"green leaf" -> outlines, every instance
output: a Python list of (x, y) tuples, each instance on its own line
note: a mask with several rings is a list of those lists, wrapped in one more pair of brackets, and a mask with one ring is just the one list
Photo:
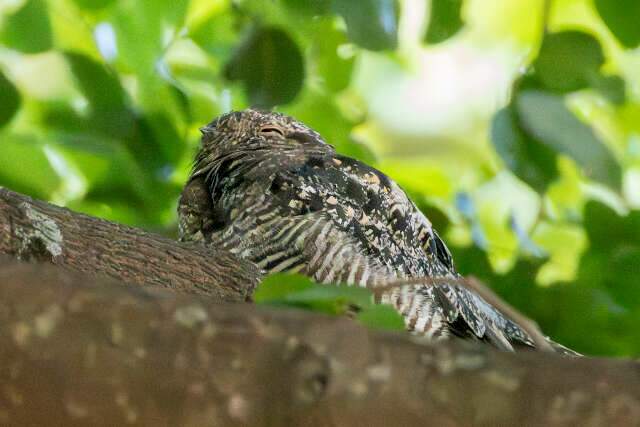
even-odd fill
[(193, 114), (192, 114), (189, 96), (183, 88), (177, 84), (173, 82), (167, 82), (167, 89), (172, 98), (175, 102), (178, 110), (181, 115), (186, 123), (191, 123), (193, 119)]
[(230, 18), (229, 13), (220, 12), (212, 14), (205, 19), (198, 18), (194, 19), (197, 22), (190, 22), (188, 29), (188, 36), (203, 49), (211, 54), (214, 59), (225, 58), (230, 54), (232, 46), (237, 43), (238, 35), (238, 24), (236, 20)]
[(186, 1), (160, 0), (152, 1), (121, 1), (117, 2), (111, 17), (116, 37), (117, 51), (115, 59), (115, 66), (119, 69), (134, 73), (137, 78), (137, 93), (138, 103), (144, 108), (156, 108), (158, 99), (157, 93), (162, 83), (162, 76), (166, 71), (162, 60), (166, 50), (172, 43), (181, 37), (182, 26), (186, 15), (186, 10), (190, 2)]
[(0, 103), (0, 128), (6, 125), (13, 117), (20, 107), (21, 99), (19, 92), (10, 80), (8, 80), (4, 74), (0, 71), (0, 95), (2, 99)]
[(640, 288), (639, 284), (640, 268), (638, 261), (640, 257), (640, 211), (636, 210), (632, 211), (626, 216), (620, 216), (602, 203), (591, 201), (585, 206), (584, 217), (584, 225), (591, 245), (589, 250), (581, 260), (580, 269), (580, 280), (584, 283), (596, 288), (606, 290), (616, 304), (627, 310), (640, 311)]
[(621, 44), (628, 48), (633, 48), (640, 44), (640, 3), (636, 0), (596, 0), (595, 5), (598, 12), (605, 23)]
[[(78, 53), (68, 51), (65, 55), (79, 88), (89, 103), (89, 117), (75, 119), (72, 111), (54, 110), (46, 113), (47, 123), (59, 131), (65, 131), (59, 126), (74, 120), (81, 126), (75, 129), (70, 126), (67, 132), (74, 130), (78, 132), (73, 136), (79, 147), (83, 147), (85, 143), (89, 143), (88, 149), (97, 144), (107, 144), (118, 150), (124, 146), (132, 158), (136, 161), (138, 169), (134, 178), (131, 172), (125, 175), (128, 179), (129, 191), (136, 195), (133, 198), (146, 216), (156, 208), (155, 216), (166, 205), (170, 204), (171, 191), (166, 184), (175, 164), (180, 160), (186, 143), (173, 125), (176, 119), (169, 120), (167, 111), (171, 101), (168, 97), (174, 95), (170, 88), (161, 84), (155, 97), (162, 102), (158, 102), (158, 111), (147, 109), (137, 115), (129, 106), (129, 100), (120, 82), (118, 75), (102, 63)], [(119, 180), (118, 168), (111, 168), (117, 176), (109, 178), (115, 182)], [(162, 192), (167, 197), (159, 197), (154, 191)], [(118, 193), (122, 189), (116, 188), (113, 192)]]
[(277, 274), (269, 276), (263, 281), (254, 295), (255, 303), (293, 306), (335, 315), (344, 314), (351, 308), (366, 308), (373, 305), (373, 297), (368, 290), (361, 288), (346, 286), (325, 285), (317, 284), (307, 277), (300, 275)]
[(47, 1), (43, 0), (27, 0), (23, 6), (16, 12), (12, 15), (8, 17), (3, 26), (0, 39), (10, 48), (29, 54), (42, 52), (51, 49), (52, 45), (52, 31), (48, 13)]
[(79, 88), (89, 103), (92, 114), (92, 125), (103, 132), (113, 136), (123, 137), (130, 134), (133, 121), (131, 114), (127, 107), (126, 97), (117, 75), (108, 70), (104, 65), (89, 57), (75, 52), (66, 52), (65, 56), (71, 67), (72, 72), (78, 84)]
[(621, 77), (614, 75), (609, 76), (599, 75), (594, 79), (592, 79), (591, 84), (593, 88), (597, 90), (612, 103), (616, 105), (621, 105), (626, 101), (625, 82)]
[(251, 102), (255, 107), (268, 108), (275, 105), (289, 103), (294, 99), (302, 87), (304, 79), (304, 63), (302, 53), (297, 45), (286, 32), (280, 29), (271, 27), (262, 27), (253, 29), (246, 39), (236, 48), (230, 60), (226, 65), (224, 72), (226, 79), (242, 81)]
[(537, 58), (533, 65), (537, 78), (545, 88), (562, 93), (573, 91), (587, 87), (592, 79), (597, 76), (605, 58), (599, 42), (592, 35), (579, 31), (566, 31), (548, 34), (544, 39)]
[(567, 108), (562, 97), (534, 90), (527, 90), (518, 94), (515, 100), (516, 109), (521, 126), (527, 134), (559, 153), (569, 156), (582, 168), (584, 174), (590, 178), (605, 184), (613, 188), (619, 188), (621, 183), (621, 170), (620, 166), (610, 151), (596, 135), (590, 127), (581, 121), (571, 112)]
[[(519, 260), (514, 268), (505, 275), (497, 275), (492, 272), (484, 253), (475, 247), (471, 246), (467, 248), (452, 247), (454, 257), (461, 271), (470, 271), (483, 282), (491, 285), (498, 295), (511, 304), (525, 315), (536, 320), (543, 331), (557, 341), (585, 354), (594, 355), (636, 356), (640, 351), (640, 341), (637, 331), (640, 326), (640, 311), (627, 311), (615, 303), (608, 294), (606, 289), (601, 287), (602, 282), (589, 280), (589, 271), (583, 270), (580, 274), (580, 278), (573, 283), (567, 283), (543, 287), (536, 285), (534, 279), (541, 261)], [(617, 273), (600, 269), (603, 265), (596, 270), (598, 279), (605, 273), (614, 281)]]
[(354, 310), (358, 312), (357, 319), (366, 326), (377, 329), (394, 330), (404, 330), (404, 322), (401, 316), (393, 307), (386, 305), (374, 304), (371, 292), (364, 288), (318, 284), (305, 276), (294, 274), (274, 274), (265, 278), (254, 294), (254, 301), (259, 304), (296, 307), (333, 315), (343, 315)]
[(327, 21), (319, 29), (314, 37), (310, 51), (310, 67), (318, 76), (324, 84), (327, 89), (332, 92), (337, 92), (346, 88), (350, 82), (355, 57), (343, 58), (338, 55), (338, 47), (348, 42), (345, 34), (334, 27), (333, 22)]
[(0, 137), (2, 144), (2, 155), (0, 155), (0, 185), (5, 186), (15, 191), (22, 192), (34, 197), (47, 200), (53, 192), (57, 190), (61, 182), (60, 178), (50, 165), (43, 148), (45, 144), (34, 135), (20, 135), (3, 133)]
[(97, 10), (105, 8), (109, 6), (115, 2), (115, 0), (73, 0), (74, 3), (79, 7), (83, 9), (90, 10)]
[(348, 37), (354, 43), (366, 49), (376, 51), (388, 49), (394, 49), (397, 45), (398, 17), (397, 4), (395, 0), (363, 0), (359, 1), (347, 0), (333, 0), (333, 10), (338, 14), (342, 16), (346, 23)]
[(76, 78), (81, 90), (91, 105), (98, 109), (120, 110), (126, 108), (125, 101), (125, 95), (117, 75), (111, 71), (103, 64), (85, 55), (73, 52), (66, 52), (65, 56), (71, 67), (72, 72)]
[(40, 111), (41, 123), (44, 128), (48, 130), (57, 130), (68, 133), (90, 133), (92, 128), (89, 118), (82, 116), (70, 106), (68, 102), (61, 100), (48, 100), (37, 103)]
[[(94, 190), (97, 185), (118, 189), (132, 185), (130, 174), (122, 173), (132, 163), (131, 159), (126, 159), (119, 141), (115, 141), (102, 136), (80, 131), (74, 132), (69, 129), (53, 129), (47, 133), (47, 139), (56, 141), (56, 150), (77, 170), (82, 174), (90, 190)], [(108, 177), (114, 170), (119, 170), (120, 174), (114, 180), (112, 176)]]
[(461, 17), (461, 12), (463, 0), (432, 0), (428, 30), (425, 35), (425, 42), (431, 44), (436, 44), (446, 40), (453, 36), (463, 27), (464, 23)]
[(378, 305), (374, 305), (359, 312), (357, 316), (357, 320), (364, 325), (373, 329), (392, 330), (403, 331), (405, 327), (403, 319), (399, 313), (394, 308), (389, 305), (384, 305), (380, 304)]
[(599, 202), (593, 201), (589, 201), (586, 205), (584, 211), (584, 226), (590, 242), (592, 246), (608, 252), (612, 248), (617, 245), (623, 244), (626, 242), (635, 245), (640, 245), (640, 211), (633, 211), (625, 217), (619, 215), (609, 207)]
[(284, 5), (293, 11), (302, 15), (310, 16), (314, 16), (323, 15), (329, 12), (331, 8), (331, 0), (283, 0)]
[(540, 193), (544, 192), (549, 184), (557, 177), (556, 155), (550, 148), (533, 140), (520, 129), (513, 107), (509, 106), (498, 111), (493, 118), (491, 128), (491, 140), (497, 152), (510, 170), (517, 176)]
[(185, 148), (185, 142), (173, 124), (174, 118), (168, 116), (167, 112), (160, 109), (159, 111), (147, 111), (147, 115), (138, 117), (136, 121), (137, 127), (137, 133), (130, 139), (129, 143), (135, 156), (140, 160), (141, 164), (146, 164), (155, 174), (157, 168), (161, 168), (167, 166), (172, 167), (182, 155)]
[(254, 302), (261, 304), (265, 304), (285, 301), (289, 295), (297, 293), (314, 287), (316, 285), (307, 277), (296, 274), (272, 274), (265, 278), (255, 292), (253, 296)]
[(306, 306), (319, 311), (324, 311), (333, 314), (342, 314), (346, 313), (348, 309), (354, 307), (361, 308), (370, 307), (373, 303), (373, 298), (371, 294), (368, 290), (361, 288), (348, 286), (322, 285), (318, 284), (313, 287), (297, 293), (288, 296), (287, 301)]

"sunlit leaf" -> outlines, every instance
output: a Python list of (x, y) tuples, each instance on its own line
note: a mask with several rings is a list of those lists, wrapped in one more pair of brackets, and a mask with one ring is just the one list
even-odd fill
[(268, 276), (263, 280), (258, 288), (253, 295), (254, 302), (261, 304), (285, 301), (288, 295), (310, 289), (314, 287), (314, 283), (308, 278), (304, 276), (293, 274), (273, 274)]
[(363, 0), (359, 1), (345, 0), (333, 0), (333, 7), (334, 11), (343, 17), (347, 26), (347, 32), (350, 40), (363, 48), (376, 51), (395, 48), (397, 44), (398, 18), (397, 4), (395, 0)]
[(254, 299), (257, 303), (283, 305), (304, 308), (331, 314), (344, 314), (351, 309), (360, 309), (369, 307), (373, 305), (373, 297), (367, 289), (345, 286), (323, 285), (312, 282), (309, 278), (299, 275), (276, 274), (268, 277), (263, 281), (254, 295)]
[(298, 46), (285, 31), (277, 28), (255, 28), (248, 36), (236, 49), (231, 59), (225, 67), (225, 77), (231, 80), (238, 80), (243, 82), (251, 102), (254, 106), (266, 108), (276, 105), (291, 102), (296, 96), (302, 87), (304, 79), (304, 64), (302, 54)]
[(359, 312), (356, 318), (361, 323), (373, 329), (392, 330), (401, 331), (405, 329), (404, 321), (398, 312), (392, 307), (388, 305), (374, 305)]
[(536, 277), (538, 283), (544, 286), (548, 286), (554, 283), (563, 282), (574, 280), (577, 271), (580, 258), (587, 246), (587, 240), (584, 231), (580, 226), (573, 224), (555, 224), (544, 221), (539, 223), (536, 227), (532, 237), (536, 244), (543, 248), (549, 256), (545, 264), (541, 266)]
[(9, 47), (25, 53), (37, 53), (49, 50), (52, 46), (52, 32), (48, 12), (48, 6), (46, 0), (27, 0), (21, 8), (12, 15), (7, 18), (0, 33), (2, 42)]
[[(212, 59), (217, 62), (227, 57), (230, 53), (234, 45), (238, 44), (238, 26), (234, 19), (230, 19), (229, 13), (216, 13), (215, 9), (208, 14), (207, 20), (199, 16), (193, 19), (195, 23), (189, 23), (188, 32), (189, 37), (203, 49), (212, 54)], [(207, 1), (208, 8), (212, 3)]]
[(0, 137), (2, 154), (0, 158), (0, 185), (5, 186), (13, 190), (25, 193), (31, 196), (47, 200), (52, 193), (57, 189), (61, 182), (59, 177), (49, 163), (43, 149), (44, 145), (43, 141), (32, 135), (20, 135), (3, 133)]
[(580, 165), (585, 175), (595, 180), (614, 188), (619, 188), (621, 183), (621, 171), (620, 166), (612, 154), (590, 127), (581, 121), (572, 113), (567, 108), (562, 97), (538, 91), (529, 90), (516, 95), (516, 107), (520, 123), (525, 132), (541, 143), (551, 148), (555, 151), (569, 156)]
[(633, 48), (640, 44), (640, 3), (636, 0), (595, 0), (595, 5), (598, 12), (605, 23), (621, 44), (628, 48)]
[(327, 22), (316, 35), (312, 42), (310, 57), (310, 66), (320, 79), (323, 84), (329, 91), (336, 92), (344, 89), (349, 85), (354, 62), (354, 57), (344, 58), (337, 53), (340, 46), (346, 44), (348, 40), (343, 32), (338, 30), (334, 27), (332, 22)]
[(157, 99), (156, 92), (161, 81), (162, 67), (161, 61), (166, 45), (180, 36), (180, 29), (184, 20), (189, 2), (185, 1), (161, 0), (153, 1), (118, 1), (112, 18), (112, 22), (116, 37), (118, 55), (116, 62), (118, 66), (134, 73), (138, 78), (140, 100), (143, 105), (149, 107), (156, 105)]
[[(90, 125), (105, 135), (122, 138), (142, 167), (152, 173), (151, 179), (163, 179), (161, 169), (170, 165), (172, 161), (177, 161), (185, 145), (172, 122), (165, 114), (148, 111), (146, 115), (135, 115), (129, 108), (125, 93), (117, 76), (104, 65), (84, 55), (69, 52), (65, 54), (80, 88), (89, 102), (91, 112)], [(165, 99), (167, 107), (170, 99)]]
[(109, 6), (115, 2), (115, 0), (73, 0), (75, 4), (84, 9), (91, 10), (97, 10), (105, 8)]
[(457, 33), (463, 27), (464, 23), (461, 17), (461, 12), (463, 0), (431, 0), (431, 6), (430, 17), (427, 31), (425, 35), (425, 42), (432, 44), (439, 43), (448, 39)]
[(90, 194), (83, 199), (71, 201), (67, 205), (68, 208), (78, 212), (104, 219), (130, 225), (136, 224), (140, 224), (143, 217), (140, 212), (140, 209), (136, 207), (124, 197), (120, 200), (108, 199), (99, 199)]
[(3, 99), (0, 103), (0, 128), (6, 125), (13, 117), (20, 107), (21, 99), (19, 92), (10, 80), (8, 80), (4, 74), (0, 71), (0, 95)]
[(578, 31), (564, 31), (557, 33), (552, 33), (545, 36), (537, 58), (533, 65), (538, 79), (547, 89), (564, 93), (584, 88), (590, 85), (591, 79), (596, 78), (604, 61), (604, 54), (598, 41), (592, 35)]
[(353, 311), (357, 312), (357, 320), (369, 327), (377, 329), (396, 330), (404, 330), (404, 323), (402, 318), (392, 306), (374, 304), (372, 295), (369, 290), (357, 287), (317, 284), (305, 276), (294, 274), (273, 274), (264, 279), (254, 294), (253, 298), (256, 303), (301, 308), (334, 315), (344, 315)]
[(289, 296), (288, 301), (298, 304), (307, 305), (313, 308), (323, 307), (327, 311), (336, 314), (344, 314), (351, 307), (363, 308), (371, 306), (373, 299), (371, 294), (368, 290), (357, 287), (326, 285), (315, 285), (313, 287)]
[[(415, 194), (414, 201), (420, 197), (425, 196), (446, 199), (453, 195), (453, 185), (451, 177), (438, 161), (433, 161), (428, 154), (423, 156), (414, 156), (409, 158), (403, 157), (394, 158), (390, 157), (381, 158), (375, 162), (376, 166), (384, 172), (386, 171), (396, 181), (401, 185), (404, 190)], [(371, 164), (371, 159), (367, 161)]]

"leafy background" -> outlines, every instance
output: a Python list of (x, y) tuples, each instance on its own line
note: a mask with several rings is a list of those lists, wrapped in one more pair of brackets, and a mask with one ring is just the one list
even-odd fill
[[(373, 164), (401, 183), (446, 238), (460, 270), (484, 280), (560, 342), (590, 354), (637, 356), (640, 352), (640, 89), (640, 3), (636, 0), (359, 0), (184, 0), (1, 0), (0, 7), (0, 185), (80, 211), (175, 236), (177, 199), (199, 141), (198, 128), (220, 113), (253, 105), (290, 113), (318, 130), (341, 152)], [(307, 305), (313, 290), (295, 285), (302, 295), (294, 298), (294, 305)], [(326, 312), (336, 307), (319, 302)]]

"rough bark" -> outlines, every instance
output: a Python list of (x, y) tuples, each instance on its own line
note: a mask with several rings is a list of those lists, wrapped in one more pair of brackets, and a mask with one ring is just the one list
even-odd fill
[(239, 301), (247, 298), (259, 281), (259, 270), (255, 265), (223, 251), (216, 251), (177, 242), (133, 228), (80, 214), (0, 188), (0, 254), (8, 254), (23, 260), (47, 261), (70, 269), (98, 275), (104, 275), (133, 284), (164, 287), (174, 290), (207, 295), (223, 301)]
[(214, 304), (210, 298), (117, 286), (106, 279), (87, 276), (48, 265), (25, 264), (4, 260), (0, 264), (0, 425), (179, 425), (184, 426), (259, 425), (364, 425), (410, 425), (467, 426), (472, 425), (621, 426), (640, 425), (640, 365), (633, 361), (565, 358), (543, 353), (510, 354), (464, 343), (449, 342), (433, 346), (417, 343), (407, 335), (370, 331), (345, 318), (333, 318), (292, 310), (272, 310), (241, 304)]
[[(406, 335), (370, 331), (350, 321), (295, 311), (214, 302), (245, 300), (259, 279), (258, 268), (227, 253), (181, 244), (136, 229), (81, 215), (0, 188), (0, 252), (24, 260), (47, 261), (58, 266), (19, 263), (8, 259), (0, 260), (0, 425), (125, 425), (423, 425), (640, 425), (640, 367), (637, 362), (600, 359), (570, 359), (537, 352), (516, 354), (501, 353), (484, 346), (458, 342), (425, 345)], [(206, 295), (177, 295), (165, 289)]]

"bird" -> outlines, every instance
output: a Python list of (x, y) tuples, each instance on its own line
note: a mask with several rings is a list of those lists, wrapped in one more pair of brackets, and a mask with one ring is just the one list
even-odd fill
[[(532, 349), (536, 346), (531, 336), (519, 325), (470, 289), (459, 285), (460, 275), (456, 269), (451, 253), (426, 216), (421, 212), (397, 183), (380, 171), (358, 160), (340, 154), (313, 129), (283, 113), (247, 109), (223, 114), (201, 128), (201, 145), (178, 206), (180, 241), (195, 242), (227, 251), (255, 263), (264, 273), (295, 272), (305, 275), (317, 282), (374, 288), (411, 279), (411, 285), (391, 287), (378, 298), (378, 302), (390, 304), (403, 316), (407, 331), (433, 342), (456, 337), (486, 342), (501, 350)], [(571, 350), (549, 340), (556, 352), (573, 355)], [(436, 287), (429, 279), (420, 285), (420, 278), (439, 278)]]

